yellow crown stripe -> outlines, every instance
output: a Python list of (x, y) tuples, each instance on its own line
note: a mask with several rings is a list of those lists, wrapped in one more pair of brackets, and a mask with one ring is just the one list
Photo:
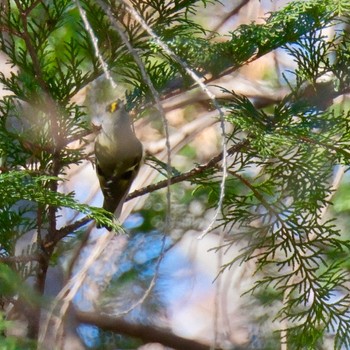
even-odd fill
[(113, 102), (109, 105), (109, 111), (112, 113), (116, 111), (119, 107), (119, 102), (117, 101)]

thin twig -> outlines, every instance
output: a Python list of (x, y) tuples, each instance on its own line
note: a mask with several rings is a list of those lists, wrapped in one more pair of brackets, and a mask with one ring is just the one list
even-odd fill
[(71, 224), (63, 227), (62, 228), (57, 230), (55, 237), (52, 238), (47, 236), (43, 243), (44, 248), (51, 248), (51, 247), (56, 245), (60, 240), (64, 238), (69, 234), (88, 223), (88, 222), (92, 220), (90, 217), (87, 216), (83, 218), (79, 220), (78, 220)]
[(98, 59), (100, 63), (107, 80), (111, 83), (111, 85), (114, 90), (117, 89), (117, 85), (110, 73), (108, 66), (100, 52), (98, 45), (98, 39), (94, 33), (94, 32), (87, 18), (85, 10), (82, 8), (79, 0), (74, 0), (79, 11), (79, 13), (84, 23), (84, 26), (88, 33), (91, 39), (91, 41), (93, 45), (95, 53), (95, 55)]
[(211, 33), (208, 37), (208, 39), (209, 39), (214, 36), (217, 31), (229, 20), (239, 12), (250, 0), (242, 0), (240, 4), (239, 4), (228, 13), (222, 18), (221, 19), (220, 23), (214, 27), (211, 31)]
[[(192, 169), (186, 172), (174, 176), (170, 178), (170, 183), (174, 184), (185, 181), (189, 181), (193, 178), (201, 175), (203, 172), (208, 171), (216, 167), (217, 167), (218, 163), (222, 161), (224, 156), (222, 151), (218, 155), (214, 156), (211, 160), (204, 164), (199, 165)], [(139, 190), (136, 190), (127, 196), (126, 200), (130, 200), (137, 197), (147, 194), (166, 187), (168, 180), (163, 180), (153, 184), (145, 187)], [(249, 145), (249, 139), (245, 139), (240, 142), (230, 147), (227, 152), (227, 155), (231, 155), (242, 150), (244, 148)]]
[(83, 266), (79, 271), (77, 275), (72, 276), (56, 297), (51, 306), (49, 313), (50, 317), (48, 317), (40, 332), (39, 341), (42, 344), (44, 340), (47, 333), (48, 328), (50, 319), (56, 314), (54, 321), (54, 326), (53, 334), (58, 334), (59, 329), (61, 328), (63, 317), (65, 315), (72, 300), (78, 291), (84, 281), (89, 269), (104, 250), (108, 247), (110, 240), (114, 237), (115, 233), (106, 231), (97, 238), (97, 240), (94, 248), (91, 252)]

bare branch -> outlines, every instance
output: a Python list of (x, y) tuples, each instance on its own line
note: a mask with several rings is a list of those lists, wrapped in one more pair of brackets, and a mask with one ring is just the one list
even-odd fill
[[(174, 176), (170, 178), (170, 183), (173, 184), (178, 183), (183, 181), (187, 181), (194, 177), (199, 175), (205, 171), (209, 170), (217, 166), (219, 162), (223, 160), (223, 152), (221, 152), (214, 157), (208, 162), (205, 164), (201, 164), (187, 172)], [(126, 201), (130, 200), (137, 197), (153, 192), (159, 189), (167, 187), (168, 180), (164, 180), (157, 183), (147, 186), (139, 190), (134, 191), (127, 196)], [(227, 155), (231, 155), (245, 147), (249, 144), (249, 141), (246, 139), (228, 149)]]
[(122, 319), (118, 318), (114, 318), (103, 314), (99, 314), (95, 312), (86, 312), (76, 311), (76, 316), (80, 322), (97, 326), (99, 328), (117, 333), (121, 333), (126, 335), (141, 339), (145, 343), (159, 343), (172, 348), (181, 350), (185, 349), (198, 350), (205, 350), (214, 349), (207, 345), (202, 344), (198, 342), (178, 336), (167, 330), (158, 328), (153, 326), (138, 324), (133, 324)]

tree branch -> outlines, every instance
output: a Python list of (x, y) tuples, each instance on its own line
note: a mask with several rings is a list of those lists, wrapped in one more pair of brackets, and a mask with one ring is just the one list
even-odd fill
[(193, 340), (187, 339), (176, 335), (167, 330), (148, 325), (136, 324), (131, 323), (119, 318), (115, 318), (105, 315), (99, 314), (95, 312), (86, 312), (76, 311), (76, 316), (80, 322), (96, 326), (104, 330), (115, 332), (115, 333), (127, 335), (132, 337), (140, 339), (145, 343), (159, 343), (172, 348), (181, 350), (185, 349), (198, 350), (216, 350), (208, 345), (202, 344)]
[[(223, 156), (222, 152), (217, 155), (213, 157), (210, 161), (205, 164), (201, 164), (187, 172), (174, 176), (170, 178), (170, 184), (175, 184), (180, 182), (189, 180), (194, 177), (214, 167), (221, 161)], [(136, 190), (127, 196), (126, 201), (130, 200), (137, 197), (153, 192), (159, 189), (164, 188), (167, 186), (169, 180), (168, 179), (157, 182), (158, 183), (147, 186), (139, 190)], [(231, 155), (239, 151), (243, 148), (249, 144), (249, 140), (246, 139), (234, 145), (228, 149), (228, 155)]]
[(56, 233), (54, 237), (50, 237), (43, 242), (43, 246), (46, 250), (47, 249), (54, 247), (59, 241), (65, 237), (70, 233), (83, 226), (93, 219), (89, 218), (91, 217), (85, 216), (85, 217), (69, 225), (63, 227), (56, 231)]

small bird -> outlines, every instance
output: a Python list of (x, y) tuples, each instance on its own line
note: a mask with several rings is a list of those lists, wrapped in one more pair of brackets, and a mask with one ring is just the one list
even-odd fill
[[(139, 170), (143, 154), (143, 148), (141, 143), (137, 138), (132, 130), (130, 116), (126, 110), (123, 102), (119, 100), (109, 105), (106, 110), (107, 114), (102, 121), (101, 131), (96, 138), (95, 145), (96, 170), (102, 192), (104, 196), (103, 208), (108, 211), (115, 214), (117, 218), (120, 216), (123, 204), (133, 181)], [(110, 226), (105, 228), (111, 230)]]

